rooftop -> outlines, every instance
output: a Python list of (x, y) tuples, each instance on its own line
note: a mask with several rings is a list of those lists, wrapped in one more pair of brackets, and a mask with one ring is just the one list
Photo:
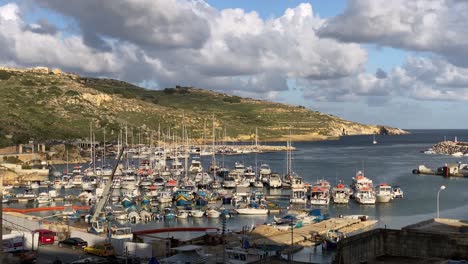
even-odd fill
[(404, 227), (403, 229), (411, 230), (415, 230), (427, 232), (440, 233), (466, 234), (468, 234), (468, 220), (449, 219), (441, 218), (434, 218), (411, 225)]

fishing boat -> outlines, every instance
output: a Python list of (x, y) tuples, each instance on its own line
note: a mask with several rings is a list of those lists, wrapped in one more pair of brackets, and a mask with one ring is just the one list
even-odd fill
[(184, 189), (178, 189), (174, 194), (175, 199), (176, 203), (176, 206), (181, 206), (190, 205), (192, 202), (192, 198), (193, 198), (191, 193), (190, 190)]
[(168, 207), (167, 207), (165, 208), (164, 209), (164, 218), (167, 219), (174, 219), (176, 216), (176, 214), (172, 208)]
[(390, 202), (391, 199), (393, 199), (393, 194), (392, 187), (385, 183), (381, 183), (377, 188), (375, 196), (376, 196), (376, 202), (381, 203), (386, 203)]
[(337, 204), (348, 204), (349, 202), (351, 192), (350, 188), (346, 186), (342, 183), (341, 182), (337, 184), (337, 186), (332, 189), (332, 198), (334, 203)]
[(346, 237), (344, 233), (336, 230), (330, 230), (323, 236), (322, 237), (322, 248), (325, 250), (333, 250), (337, 248), (338, 244), (338, 242)]
[(373, 139), (372, 144), (375, 144), (373, 145), (377, 144), (377, 142), (375, 136), (376, 135), (373, 135)]
[(373, 188), (373, 181), (366, 177), (362, 171), (358, 171), (355, 176), (355, 177), (352, 178), (352, 188), (356, 191), (360, 190), (362, 188)]
[(124, 208), (128, 208), (134, 205), (134, 201), (128, 196), (126, 196), (122, 199), (121, 204)]
[(311, 191), (310, 202), (313, 205), (328, 205), (330, 200), (329, 189), (328, 189), (325, 187), (317, 186), (313, 186)]
[(169, 191), (161, 191), (160, 193), (159, 191), (156, 197), (157, 201), (161, 203), (168, 203), (172, 202), (173, 198), (172, 193)]
[(307, 189), (305, 188), (295, 188), (291, 190), (290, 204), (306, 204), (307, 200), (306, 193), (307, 195)]

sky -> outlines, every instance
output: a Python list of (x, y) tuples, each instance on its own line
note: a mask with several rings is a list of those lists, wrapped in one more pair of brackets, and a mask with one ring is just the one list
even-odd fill
[(468, 128), (465, 118), (468, 108), (468, 1), (454, 0), (323, 0), (307, 1), (285, 0), (122, 0), (105, 1), (85, 0), (26, 0), (10, 1), (0, 0), (0, 65), (15, 67), (45, 66), (83, 75), (120, 79), (152, 89), (160, 89), (177, 85), (193, 86), (236, 95), (303, 106), (354, 121), (369, 124), (379, 124), (405, 128), (435, 129)]

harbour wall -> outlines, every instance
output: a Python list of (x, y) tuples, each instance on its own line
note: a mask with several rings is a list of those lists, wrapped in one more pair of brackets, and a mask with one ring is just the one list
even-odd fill
[(375, 262), (376, 258), (386, 256), (428, 259), (429, 258), (452, 259), (468, 259), (468, 235), (463, 234), (422, 232), (414, 230), (375, 229), (370, 231), (366, 232), (343, 239), (338, 246), (338, 250), (333, 263), (338, 264), (370, 263)]

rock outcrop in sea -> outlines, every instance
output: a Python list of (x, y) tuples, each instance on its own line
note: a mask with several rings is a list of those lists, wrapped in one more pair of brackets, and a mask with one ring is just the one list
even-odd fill
[(468, 153), (468, 142), (459, 142), (447, 141), (443, 141), (433, 145), (432, 149), (435, 153), (440, 154), (452, 155), (456, 153), (464, 153), (462, 154)]

